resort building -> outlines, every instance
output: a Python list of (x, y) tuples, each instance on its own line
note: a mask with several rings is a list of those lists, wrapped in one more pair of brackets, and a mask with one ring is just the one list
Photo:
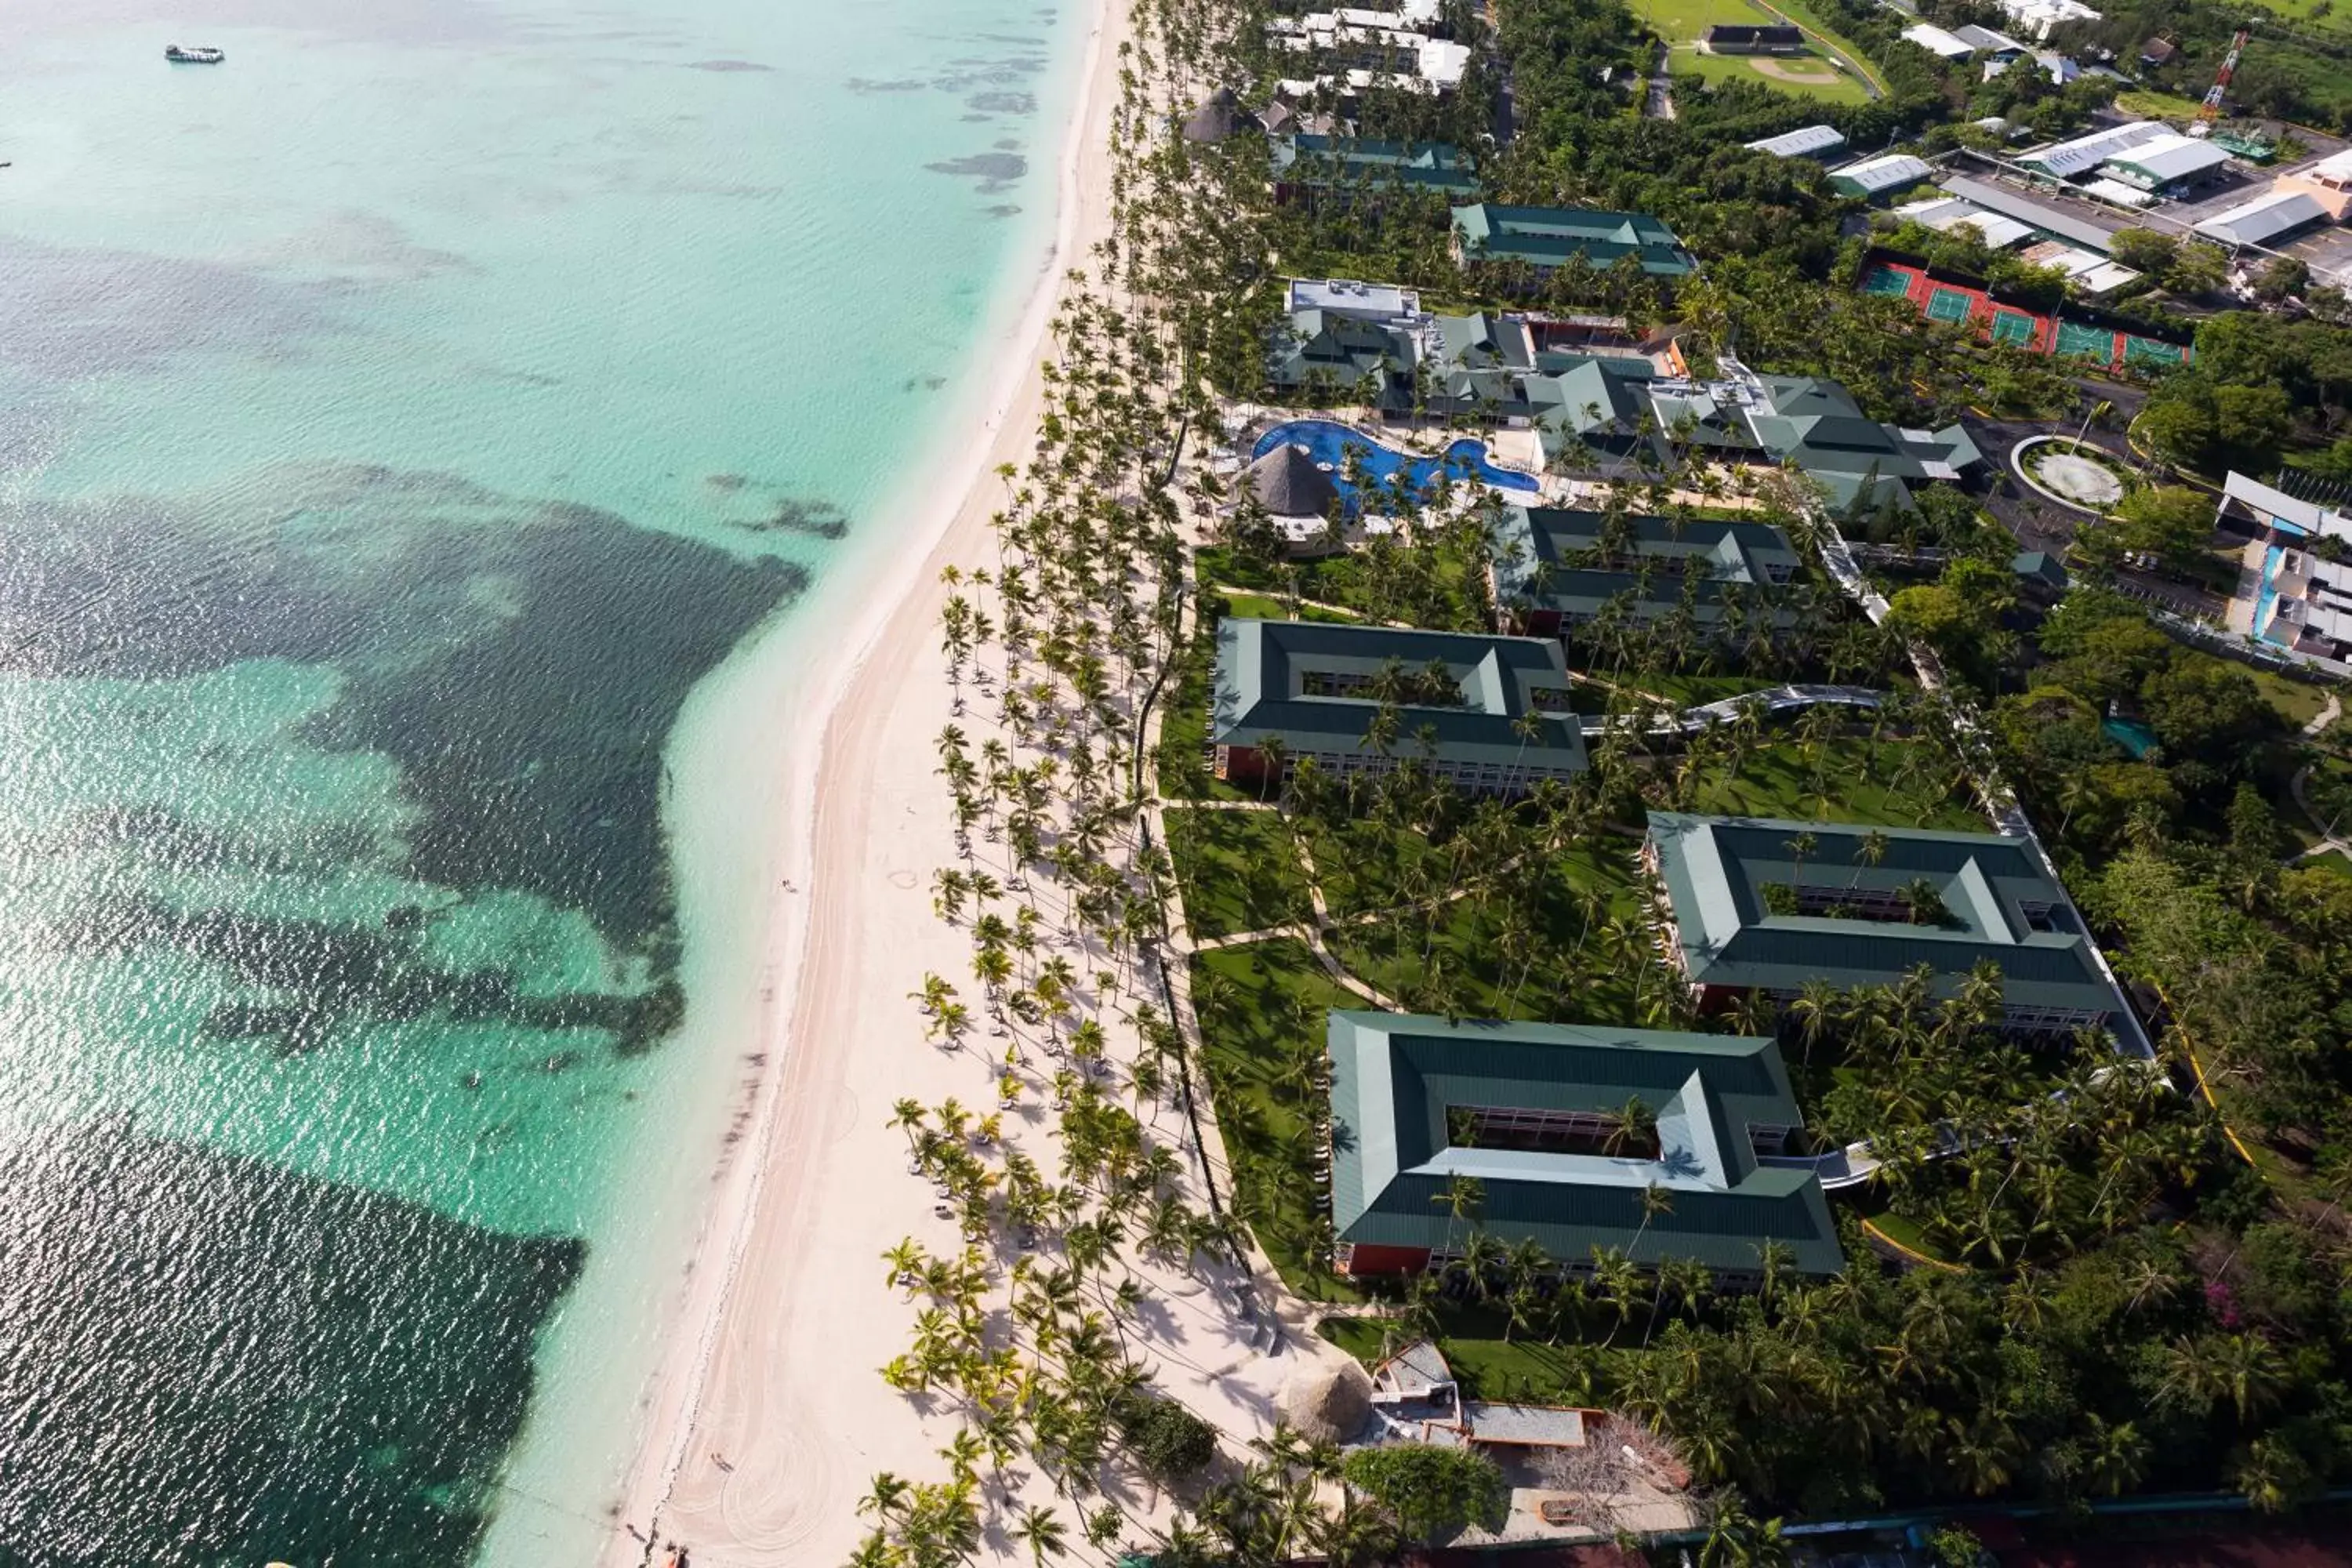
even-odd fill
[(2352, 212), (2352, 148), (2347, 148), (2309, 166), (2280, 175), (2273, 184), (2273, 191), (2292, 191), (2313, 197), (2331, 221), (2341, 222)]
[[(1570, 682), (1557, 641), (1328, 623), (1227, 618), (1220, 624), (1210, 728), (1214, 770), (1219, 778), (1273, 784), (1264, 747), (1273, 740), (1288, 761), (1313, 756), (1326, 774), (1338, 777), (1390, 772), (1409, 758), (1470, 794), (1524, 795), (1539, 778), (1570, 779), (1587, 767), (1580, 721), (1569, 709)], [(1395, 710), (1396, 732), (1383, 742), (1373, 731), (1384, 706)]]
[(2326, 547), (2331, 554), (2342, 554), (2341, 544), (2352, 541), (2352, 516), (2337, 506), (2301, 498), (2233, 471), (2227, 476), (2217, 523), (2233, 535), (2252, 535), (2242, 552), (2241, 579), (2225, 620), (2230, 629), (2297, 655), (2342, 662), (2352, 660), (2352, 568), (2318, 554), (2313, 542), (2332, 539), (2338, 543)]
[(1613, 517), (1598, 512), (1514, 506), (1504, 509), (1489, 537), (1489, 574), (1496, 600), (1520, 631), (1547, 637), (1598, 617), (1613, 603), (1641, 623), (1666, 619), (1686, 609), (1696, 631), (1725, 630), (1727, 621), (1753, 627), (1792, 626), (1794, 613), (1778, 605), (1779, 593), (1801, 569), (1802, 557), (1783, 531), (1764, 523), (1634, 515)]
[(2014, 837), (1769, 819), (1714, 817), (1653, 812), (1643, 855), (1664, 894), (1667, 954), (1707, 1009), (1722, 1008), (1751, 992), (1789, 999), (1817, 980), (1842, 989), (1892, 985), (1924, 966), (1937, 996), (1952, 995), (1979, 963), (1990, 963), (2002, 976), (2005, 1029), (2023, 1037), (2064, 1037), (2085, 1026), (2137, 1036), (2071, 902), (2029, 840)]
[(1839, 153), (1847, 145), (1844, 134), (1827, 124), (1801, 128), (1744, 144), (1748, 150), (1763, 152), (1780, 158), (1801, 157), (1827, 158)]
[(1840, 193), (1870, 200), (1909, 189), (1933, 176), (1934, 168), (1924, 160), (1908, 154), (1892, 154), (1852, 163), (1831, 173), (1830, 184)]
[(2105, 163), (2136, 149), (2167, 139), (2173, 134), (2168, 126), (2155, 121), (2137, 121), (2106, 127), (2026, 153), (2016, 161), (2024, 166), (2059, 180), (2072, 180), (2093, 172)]
[(2101, 20), (2103, 14), (2078, 0), (1998, 0), (2000, 8), (2018, 30), (2038, 41), (2046, 41), (2055, 27), (2071, 22), (2095, 22)]
[(1339, 280), (1296, 280), (1290, 285), (1286, 317), (1268, 350), (1266, 386), (1277, 399), (1301, 398), (1318, 403), (1356, 402), (1391, 415), (1412, 409), (1424, 322), (1417, 296), (1410, 289)]
[(1316, 207), (1333, 205), (1351, 207), (1384, 192), (1431, 191), (1451, 199), (1475, 195), (1478, 187), (1475, 174), (1453, 145), (1438, 142), (1403, 142), (1303, 134), (1273, 136), (1268, 149), (1276, 201)]
[[(1484, 1190), (1476, 1223), (1506, 1247), (1534, 1240), (1568, 1273), (1590, 1270), (1596, 1247), (1648, 1268), (1668, 1258), (1697, 1260), (1731, 1289), (1753, 1281), (1768, 1243), (1787, 1248), (1795, 1273), (1820, 1277), (1842, 1272), (1843, 1259), (1813, 1163), (1790, 1151), (1802, 1124), (1776, 1043), (1767, 1039), (1587, 1026), (1539, 1025), (1350, 1010), (1328, 1016), (1328, 1046), (1331, 1072), (1331, 1199), (1340, 1271), (1357, 1277), (1416, 1272), (1463, 1250), (1472, 1227), (1450, 1214), (1445, 1198), (1455, 1177), (1474, 1178)], [(1640, 1100), (1655, 1124), (1621, 1120), (1629, 1100)]]
[(1540, 270), (1559, 267), (1580, 254), (1596, 269), (1607, 269), (1623, 257), (1633, 257), (1645, 273), (1676, 279), (1696, 271), (1695, 259), (1665, 225), (1647, 215), (1591, 209), (1517, 207), (1482, 203), (1453, 209), (1454, 247), (1457, 261), (1518, 261)]
[[(1449, 92), (1459, 87), (1472, 55), (1467, 45), (1432, 37), (1424, 28), (1438, 25), (1436, 9), (1416, 4), (1397, 11), (1342, 8), (1295, 17), (1277, 17), (1267, 23), (1267, 34), (1277, 47), (1312, 56), (1346, 72), (1352, 85), (1391, 87), (1433, 94)], [(1286, 89), (1303, 84), (1285, 82)]]
[(1910, 509), (1909, 482), (1964, 479), (1983, 465), (1983, 455), (1958, 423), (1936, 431), (1908, 429), (1867, 419), (1842, 384), (1820, 377), (1761, 375), (1753, 381), (1761, 399), (1741, 406), (1753, 438), (1775, 462), (1793, 468), (1823, 486), (1832, 505)]
[(1805, 35), (1799, 26), (1784, 25), (1717, 24), (1706, 27), (1698, 43), (1705, 52), (1722, 55), (1794, 55), (1806, 51)]

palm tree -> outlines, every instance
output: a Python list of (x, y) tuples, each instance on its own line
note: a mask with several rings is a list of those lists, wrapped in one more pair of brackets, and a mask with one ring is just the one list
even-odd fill
[(1008, 1532), (1011, 1539), (1027, 1545), (1036, 1568), (1042, 1568), (1048, 1557), (1058, 1558), (1066, 1553), (1066, 1531), (1058, 1517), (1048, 1508), (1024, 1506), (1019, 1511), (1016, 1521)]
[(1643, 1157), (1656, 1142), (1657, 1113), (1637, 1095), (1630, 1098), (1612, 1117), (1610, 1129), (1603, 1138), (1602, 1150), (1608, 1155)]
[(1485, 1188), (1477, 1178), (1457, 1173), (1449, 1177), (1444, 1188), (1432, 1198), (1432, 1204), (1445, 1208), (1448, 1219), (1445, 1246), (1446, 1252), (1453, 1253), (1454, 1226), (1466, 1219), (1474, 1223), (1485, 1208)]
[(1810, 830), (1803, 830), (1785, 840), (1783, 846), (1790, 853), (1792, 860), (1791, 881), (1793, 886), (1801, 889), (1804, 861), (1817, 850), (1819, 844), (1818, 836)]

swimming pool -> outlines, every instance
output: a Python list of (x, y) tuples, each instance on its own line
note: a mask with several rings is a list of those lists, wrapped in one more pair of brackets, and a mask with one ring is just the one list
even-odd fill
[(2273, 629), (2268, 624), (2273, 605), (2277, 596), (2274, 577), (2285, 552), (2284, 546), (2273, 544), (2266, 549), (2261, 572), (2260, 589), (2252, 624), (2253, 631), (2260, 639), (2279, 646), (2293, 646), (2291, 637), (2273, 635)]
[(2110, 737), (2122, 745), (2134, 759), (2142, 759), (2159, 743), (2153, 730), (2139, 721), (2109, 716), (2102, 721), (2102, 729)]
[(1402, 482), (1417, 497), (1423, 495), (1443, 468), (1457, 480), (1472, 479), (1504, 489), (1534, 494), (1541, 488), (1536, 476), (1497, 467), (1489, 459), (1486, 443), (1467, 437), (1452, 443), (1442, 457), (1416, 458), (1376, 442), (1333, 420), (1293, 420), (1276, 426), (1261, 437), (1252, 451), (1253, 461), (1285, 444), (1301, 445), (1317, 463), (1326, 468), (1351, 509), (1360, 503), (1345, 476), (1347, 451), (1356, 450), (1364, 475), (1376, 486), (1391, 489)]

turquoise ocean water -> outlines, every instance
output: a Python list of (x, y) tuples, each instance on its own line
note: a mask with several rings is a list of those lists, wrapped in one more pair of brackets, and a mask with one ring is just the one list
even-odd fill
[[(634, 1436), (629, 1421), (721, 1140), (754, 1064), (782, 704), (808, 648), (885, 563), (1044, 249), (1085, 15), (1076, 0), (18, 0), (0, 22), (0, 1564), (559, 1564), (588, 1559)], [(167, 66), (172, 40), (225, 47), (222, 68)]]

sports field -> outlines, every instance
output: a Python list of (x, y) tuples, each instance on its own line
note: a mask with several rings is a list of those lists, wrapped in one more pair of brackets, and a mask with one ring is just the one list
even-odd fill
[(1700, 51), (1697, 41), (1708, 26), (1719, 24), (1755, 25), (1789, 21), (1822, 39), (1849, 63), (1861, 58), (1855, 47), (1828, 30), (1799, 5), (1780, 3), (1771, 10), (1746, 0), (1641, 0), (1639, 14), (1670, 47), (1672, 72), (1696, 74), (1710, 81), (1744, 80), (1832, 103), (1866, 102), (1872, 92), (1861, 77), (1818, 47), (1801, 55), (1780, 57), (1712, 55)]

